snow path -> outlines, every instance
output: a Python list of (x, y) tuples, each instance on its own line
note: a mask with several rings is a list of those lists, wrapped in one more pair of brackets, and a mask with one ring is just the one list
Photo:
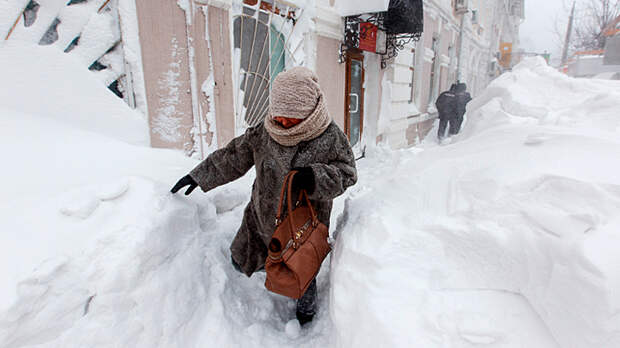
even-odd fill
[[(2, 171), (0, 222), (0, 347), (168, 347), (237, 346), (368, 347), (606, 347), (620, 347), (620, 257), (617, 253), (620, 199), (618, 116), (620, 101), (618, 85), (569, 79), (550, 70), (542, 61), (528, 60), (512, 73), (504, 75), (470, 105), (467, 128), (448, 145), (437, 146), (430, 136), (421, 148), (393, 151), (377, 148), (359, 163), (359, 183), (335, 202), (332, 225), (339, 242), (319, 277), (319, 313), (310, 327), (300, 330), (294, 318), (294, 301), (266, 292), (261, 272), (247, 279), (232, 268), (228, 249), (249, 198), (253, 173), (206, 194), (170, 195), (169, 187), (197, 163), (177, 152), (145, 148), (125, 143), (137, 139), (125, 128), (116, 133), (111, 118), (127, 115), (112, 102), (99, 104), (99, 117), (89, 119), (85, 114), (58, 114), (66, 100), (44, 99), (50, 109), (0, 102), (1, 155), (13, 170)], [(36, 96), (55, 88), (55, 81), (37, 80), (35, 71), (21, 84)], [(70, 72), (72, 62), (43, 49), (42, 58), (52, 59), (58, 71)], [(77, 90), (95, 93), (97, 80), (76, 77)], [(0, 67), (2, 74), (20, 64), (17, 60)], [(78, 105), (75, 110), (87, 110), (87, 105)]]

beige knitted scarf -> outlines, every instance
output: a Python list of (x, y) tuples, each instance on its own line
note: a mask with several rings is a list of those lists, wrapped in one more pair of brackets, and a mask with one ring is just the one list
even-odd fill
[(311, 114), (300, 123), (288, 129), (283, 127), (273, 119), (273, 115), (269, 114), (264, 121), (264, 126), (272, 139), (281, 145), (286, 146), (296, 146), (301, 142), (315, 139), (323, 133), (328, 127), (332, 121), (325, 104), (323, 95), (321, 94), (314, 110)]

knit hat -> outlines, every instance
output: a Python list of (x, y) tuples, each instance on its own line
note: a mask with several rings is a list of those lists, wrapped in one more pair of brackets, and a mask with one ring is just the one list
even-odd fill
[(279, 73), (273, 81), (270, 96), (270, 114), (274, 117), (280, 116), (289, 118), (304, 119), (311, 115), (316, 108), (322, 92), (318, 83), (318, 78), (314, 72), (304, 67), (295, 67), (287, 71)]
[(460, 93), (465, 92), (467, 88), (466, 84), (464, 83), (459, 83), (456, 85), (455, 92)]
[[(284, 146), (294, 146), (303, 141), (309, 141), (318, 137), (328, 128), (332, 121), (327, 109), (322, 91), (318, 83), (318, 78), (315, 73), (306, 68), (296, 67), (284, 72), (279, 73), (274, 80), (270, 96), (270, 107), (269, 114), (264, 121), (264, 126), (273, 140)], [(290, 128), (284, 128), (272, 119), (279, 116), (304, 120), (300, 123)]]

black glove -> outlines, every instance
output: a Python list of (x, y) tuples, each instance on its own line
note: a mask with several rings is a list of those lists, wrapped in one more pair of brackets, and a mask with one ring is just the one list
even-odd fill
[(186, 175), (177, 182), (171, 190), (172, 194), (177, 192), (182, 188), (186, 186), (190, 187), (186, 190), (185, 195), (189, 195), (198, 185), (190, 175)]
[(302, 167), (300, 168), (292, 168), (297, 172), (293, 178), (293, 183), (292, 181), (293, 188), (300, 190), (303, 189), (309, 194), (313, 193), (315, 189), (315, 180), (313, 172), (310, 167)]

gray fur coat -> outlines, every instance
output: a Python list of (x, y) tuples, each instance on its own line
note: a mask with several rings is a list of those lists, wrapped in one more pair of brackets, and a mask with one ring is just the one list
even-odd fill
[(275, 219), (281, 186), (286, 175), (294, 167), (311, 167), (315, 180), (315, 191), (309, 196), (317, 212), (319, 220), (329, 227), (333, 199), (341, 194), (350, 186), (356, 183), (357, 175), (353, 153), (346, 135), (332, 122), (323, 134), (309, 142), (302, 142), (295, 146), (287, 147), (280, 145), (271, 138), (262, 124), (247, 130), (245, 134), (234, 139), (224, 148), (217, 150), (191, 171), (190, 175), (205, 192), (243, 176), (252, 166), (256, 166), (256, 177), (253, 187), (251, 200), (245, 209), (242, 223), (230, 247), (233, 259), (248, 276), (264, 266), (267, 255), (267, 246), (275, 229)]

